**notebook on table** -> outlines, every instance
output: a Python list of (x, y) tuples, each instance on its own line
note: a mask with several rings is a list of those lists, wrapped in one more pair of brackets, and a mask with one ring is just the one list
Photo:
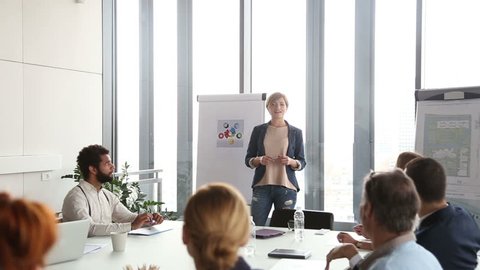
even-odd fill
[(168, 231), (173, 229), (173, 227), (166, 225), (162, 223), (163, 224), (160, 224), (148, 227), (145, 227), (130, 231), (128, 234), (131, 235), (140, 235), (147, 236), (157, 234), (163, 232)]
[(48, 253), (46, 257), (46, 264), (49, 265), (77, 259), (81, 257), (84, 253), (84, 249), (88, 234), (90, 224), (89, 220), (80, 220), (68, 222), (58, 223), (58, 237), (56, 242), (52, 248)]
[(264, 239), (274, 237), (283, 235), (286, 232), (282, 231), (273, 229), (259, 229), (255, 231), (256, 234), (256, 238)]

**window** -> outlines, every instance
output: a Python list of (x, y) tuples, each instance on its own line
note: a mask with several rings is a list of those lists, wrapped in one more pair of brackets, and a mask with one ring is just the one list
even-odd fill
[[(138, 1), (118, 0), (116, 13), (117, 19), (117, 40), (116, 44), (117, 50), (117, 105), (119, 109), (117, 112), (118, 126), (116, 133), (119, 146), (117, 150), (117, 165), (123, 164), (127, 161), (130, 165), (130, 171), (139, 170), (139, 76), (139, 9)], [(118, 172), (121, 168), (116, 169)]]
[(480, 37), (478, 34), (478, 27), (480, 24), (480, 18), (478, 15), (480, 8), (480, 1), (474, 0), (463, 0), (459, 1), (447, 0), (424, 0), (424, 6), (425, 16), (423, 38), (424, 49), (423, 53), (424, 57), (424, 84), (421, 88), (446, 88), (451, 87), (474, 86), (480, 85), (480, 49)]
[(324, 97), (325, 101), (324, 116), (325, 143), (324, 149), (325, 210), (335, 213), (335, 220), (353, 220), (353, 206), (352, 202), (353, 192), (353, 154), (354, 116), (354, 50), (355, 2), (351, 0), (325, 1), (325, 76), (324, 86), (325, 92)]
[(415, 100), (414, 96), (415, 84), (415, 68), (416, 0), (391, 2), (393, 1), (376, 1), (375, 32), (375, 120), (375, 170), (385, 170), (393, 168), (397, 157), (400, 152), (414, 150), (415, 128)]
[(193, 29), (192, 33), (193, 45), (192, 53), (193, 57), (193, 89), (195, 102), (197, 94), (233, 94), (239, 92), (239, 3), (234, 1), (214, 0), (203, 0), (201, 1), (193, 1)]
[[(235, 1), (213, 0), (203, 0), (201, 1), (193, 1), (193, 8), (192, 12), (193, 22), (193, 27), (192, 36), (193, 42), (192, 54), (193, 68), (192, 72), (193, 80), (193, 141), (193, 178), (195, 179), (196, 175), (196, 170), (198, 130), (198, 103), (196, 99), (198, 95), (215, 94), (235, 94), (239, 92), (239, 4)], [(193, 186), (195, 186), (195, 180), (193, 181)]]
[(154, 160), (155, 168), (163, 169), (162, 178), (162, 182), (161, 201), (165, 203), (164, 207), (171, 211), (176, 210), (177, 202), (177, 130), (177, 117), (175, 117), (177, 109), (177, 16), (177, 1), (173, 0), (164, 0), (160, 1), (154, 1), (154, 8), (153, 12), (154, 24), (154, 130)]
[[(169, 210), (176, 210), (177, 188), (178, 170), (187, 170), (185, 181), (195, 181), (197, 153), (198, 109), (197, 96), (208, 94), (235, 94), (240, 92), (240, 74), (252, 83), (252, 92), (270, 94), (277, 91), (285, 93), (290, 102), (286, 120), (303, 131), (306, 144), (306, 130), (317, 129), (318, 126), (306, 126), (307, 120), (311, 121), (313, 113), (306, 111), (307, 95), (312, 95), (312, 89), (306, 89), (307, 66), (307, 13), (308, 1), (288, 0), (252, 0), (251, 7), (252, 28), (251, 67), (246, 67), (247, 74), (241, 74), (240, 63), (240, 22), (241, 6), (238, 2), (219, 0), (187, 1), (153, 1), (154, 57), (153, 71), (154, 91), (154, 167), (164, 169), (163, 197)], [(352, 221), (359, 197), (357, 173), (370, 166), (377, 170), (391, 169), (399, 152), (413, 150), (414, 136), (415, 40), (416, 0), (396, 1), (375, 0), (375, 14), (371, 15), (367, 9), (363, 10), (375, 22), (374, 55), (355, 55), (355, 43), (368, 47), (371, 40), (359, 39), (356, 29), (358, 6), (354, 0), (324, 0), (324, 23), (314, 30), (324, 34), (324, 47), (316, 51), (323, 51), (323, 79), (323, 119), (318, 119), (319, 126), (323, 123), (323, 159), (324, 197), (325, 210), (335, 212), (335, 220)], [(426, 87), (442, 87), (479, 85), (480, 45), (480, 39), (474, 32), (479, 20), (474, 11), (479, 9), (479, 4), (472, 0), (462, 0), (462, 6), (446, 0), (425, 0), (424, 83)], [(125, 0), (117, 0), (117, 72), (118, 164), (128, 161), (132, 165), (131, 169), (138, 169), (139, 157), (139, 118), (143, 109), (139, 105), (139, 3)], [(369, 129), (370, 119), (358, 125), (354, 120), (356, 106), (355, 93), (355, 61), (374, 67), (374, 83), (369, 81), (365, 87), (374, 89), (374, 131)], [(355, 135), (366, 130), (369, 134), (374, 133), (374, 154), (364, 149), (353, 153)], [(305, 170), (296, 174), (301, 188), (297, 204), (305, 206)], [(192, 101), (192, 107), (179, 118), (174, 112), (182, 113), (180, 100)], [(362, 162), (360, 170), (354, 156), (374, 159), (374, 164)], [(189, 144), (188, 151), (177, 150), (177, 142)], [(187, 168), (177, 167), (177, 159), (182, 160)], [(180, 138), (177, 127), (189, 134)], [(185, 187), (178, 187), (179, 192), (190, 187), (188, 182)], [(306, 147), (306, 152), (322, 150)], [(192, 17), (183, 13), (191, 9)], [(361, 76), (370, 77), (372, 72), (367, 72)], [(362, 27), (371, 29), (368, 23)], [(314, 6), (320, 10), (323, 6)]]

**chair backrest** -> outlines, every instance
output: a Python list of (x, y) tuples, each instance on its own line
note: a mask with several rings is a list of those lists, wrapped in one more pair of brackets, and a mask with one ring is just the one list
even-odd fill
[[(334, 217), (332, 213), (328, 212), (313, 210), (303, 210), (305, 217), (305, 229), (333, 229)], [(293, 216), (296, 209), (275, 209), (272, 214), (270, 222), (270, 226), (275, 227), (288, 227), (287, 223), (289, 220), (293, 220)]]

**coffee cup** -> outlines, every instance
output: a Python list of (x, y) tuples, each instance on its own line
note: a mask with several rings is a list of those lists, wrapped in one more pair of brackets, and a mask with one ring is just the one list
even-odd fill
[(123, 252), (125, 249), (127, 237), (127, 232), (111, 232), (111, 236), (113, 251), (118, 252)]

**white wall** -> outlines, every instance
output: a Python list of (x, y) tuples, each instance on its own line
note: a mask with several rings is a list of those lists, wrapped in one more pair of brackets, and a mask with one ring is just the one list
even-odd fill
[(60, 176), (73, 171), (78, 150), (89, 144), (102, 142), (102, 0), (88, 0), (80, 4), (73, 0), (0, 0), (0, 157), (53, 154), (62, 156), (61, 168), (51, 171), (51, 180), (41, 181), (41, 172), (35, 172), (11, 174), (0, 174), (0, 190), (5, 190), (15, 195), (44, 202), (59, 212), (66, 192), (76, 184), (71, 180), (61, 180)]

